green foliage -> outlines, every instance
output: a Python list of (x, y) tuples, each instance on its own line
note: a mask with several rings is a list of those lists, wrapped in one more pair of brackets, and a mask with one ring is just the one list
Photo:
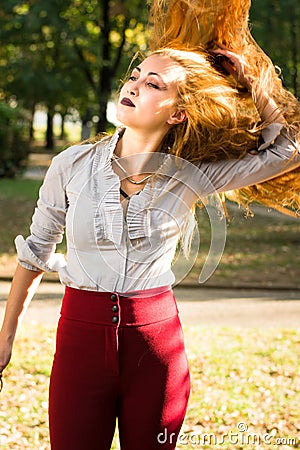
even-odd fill
[(89, 116), (97, 115), (106, 128), (106, 107), (113, 90), (117, 85), (117, 81), (134, 52), (145, 48), (145, 23), (147, 19), (147, 8), (141, 0), (130, 1), (86, 0), (51, 0), (47, 2), (20, 0), (7, 0), (0, 15), (0, 68), (0, 95), (9, 99), (13, 94), (19, 103), (32, 111), (37, 103), (46, 105), (51, 112), (58, 111), (63, 115), (67, 113), (72, 114), (76, 109), (82, 118), (89, 107)]
[(252, 33), (262, 47), (272, 60), (282, 71), (282, 78), (285, 86), (293, 92), (298, 97), (300, 97), (300, 5), (299, 0), (257, 0), (252, 2), (250, 13), (250, 17), (252, 26)]
[(12, 108), (4, 102), (0, 102), (0, 177), (13, 177), (23, 166), (24, 162), (28, 156), (29, 150), (27, 131), (28, 129), (28, 120), (24, 112), (17, 108)]
[[(58, 111), (63, 117), (69, 116), (95, 122), (99, 120), (96, 131), (105, 131), (109, 125), (106, 118), (107, 103), (114, 93), (133, 55), (138, 51), (146, 51), (148, 34), (146, 25), (149, 7), (146, 1), (138, 0), (50, 0), (46, 2), (35, 0), (7, 0), (1, 6), (0, 21), (0, 99), (10, 100), (13, 96), (15, 101), (33, 115), (36, 105), (41, 104), (47, 107), (51, 115)], [(251, 22), (254, 36), (276, 64), (282, 68), (284, 83), (299, 96), (300, 5), (298, 0), (258, 0), (252, 2), (251, 12)]]

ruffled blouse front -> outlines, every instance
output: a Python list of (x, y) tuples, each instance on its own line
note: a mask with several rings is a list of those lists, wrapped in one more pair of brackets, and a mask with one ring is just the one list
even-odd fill
[[(122, 130), (117, 130), (113, 136), (105, 138), (96, 144), (73, 146), (57, 155), (53, 160), (40, 190), (39, 199), (33, 216), (30, 235), (26, 240), (20, 235), (15, 240), (20, 265), (31, 270), (58, 271), (62, 284), (81, 289), (115, 292), (126, 292), (174, 284), (175, 278), (171, 268), (180, 235), (193, 220), (190, 209), (197, 199), (219, 192), (225, 191), (260, 182), (298, 166), (300, 162), (299, 155), (291, 159), (296, 145), (281, 132), (282, 125), (275, 124), (266, 131), (267, 139), (258, 155), (247, 155), (244, 159), (207, 163), (192, 164), (169, 155), (159, 155), (161, 163), (153, 178), (138, 195), (131, 196), (125, 214), (120, 199), (120, 179), (112, 167), (112, 157)], [(61, 242), (65, 231), (67, 242), (67, 256), (55, 253), (56, 245)]]

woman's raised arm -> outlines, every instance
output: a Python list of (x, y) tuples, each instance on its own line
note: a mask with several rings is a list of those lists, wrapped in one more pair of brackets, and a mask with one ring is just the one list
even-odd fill
[(224, 58), (222, 65), (227, 72), (234, 77), (236, 81), (245, 87), (251, 94), (255, 105), (263, 122), (268, 123), (278, 123), (287, 124), (282, 114), (277, 105), (268, 92), (265, 92), (264, 88), (260, 84), (260, 80), (255, 78), (250, 66), (248, 65), (243, 56), (236, 53), (219, 44), (220, 48), (217, 50), (213, 51), (213, 53), (222, 55)]
[[(251, 94), (256, 107), (263, 123), (268, 124), (262, 131), (262, 135), (264, 142), (260, 147), (251, 151), (244, 157), (240, 159), (225, 160), (212, 163), (201, 162), (198, 166), (210, 180), (216, 192), (224, 192), (238, 189), (263, 182), (296, 168), (300, 166), (300, 146), (291, 133), (282, 113), (270, 94), (266, 92), (252, 73), (251, 68), (247, 65), (242, 56), (235, 53), (222, 46), (223, 47), (213, 52), (219, 54), (225, 57), (222, 63), (223, 67), (235, 78), (237, 82), (247, 88)], [(205, 196), (211, 194), (211, 186), (206, 185), (201, 193)]]

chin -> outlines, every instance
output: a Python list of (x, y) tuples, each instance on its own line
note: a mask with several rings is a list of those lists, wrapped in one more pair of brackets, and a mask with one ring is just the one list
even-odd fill
[(125, 125), (124, 121), (117, 113), (116, 118), (117, 122), (122, 125)]
[(127, 114), (121, 113), (119, 114), (117, 111), (116, 117), (117, 121), (122, 125), (127, 126), (134, 126), (134, 125), (133, 121), (128, 118)]
[(127, 121), (126, 118), (127, 115), (122, 111), (117, 110), (116, 115), (116, 117), (117, 121), (125, 125)]

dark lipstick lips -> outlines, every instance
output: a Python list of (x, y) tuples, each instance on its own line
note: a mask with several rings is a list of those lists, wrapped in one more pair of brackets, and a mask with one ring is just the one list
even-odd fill
[(131, 107), (135, 107), (135, 106), (132, 101), (128, 98), (124, 97), (121, 101), (121, 104), (127, 106)]

